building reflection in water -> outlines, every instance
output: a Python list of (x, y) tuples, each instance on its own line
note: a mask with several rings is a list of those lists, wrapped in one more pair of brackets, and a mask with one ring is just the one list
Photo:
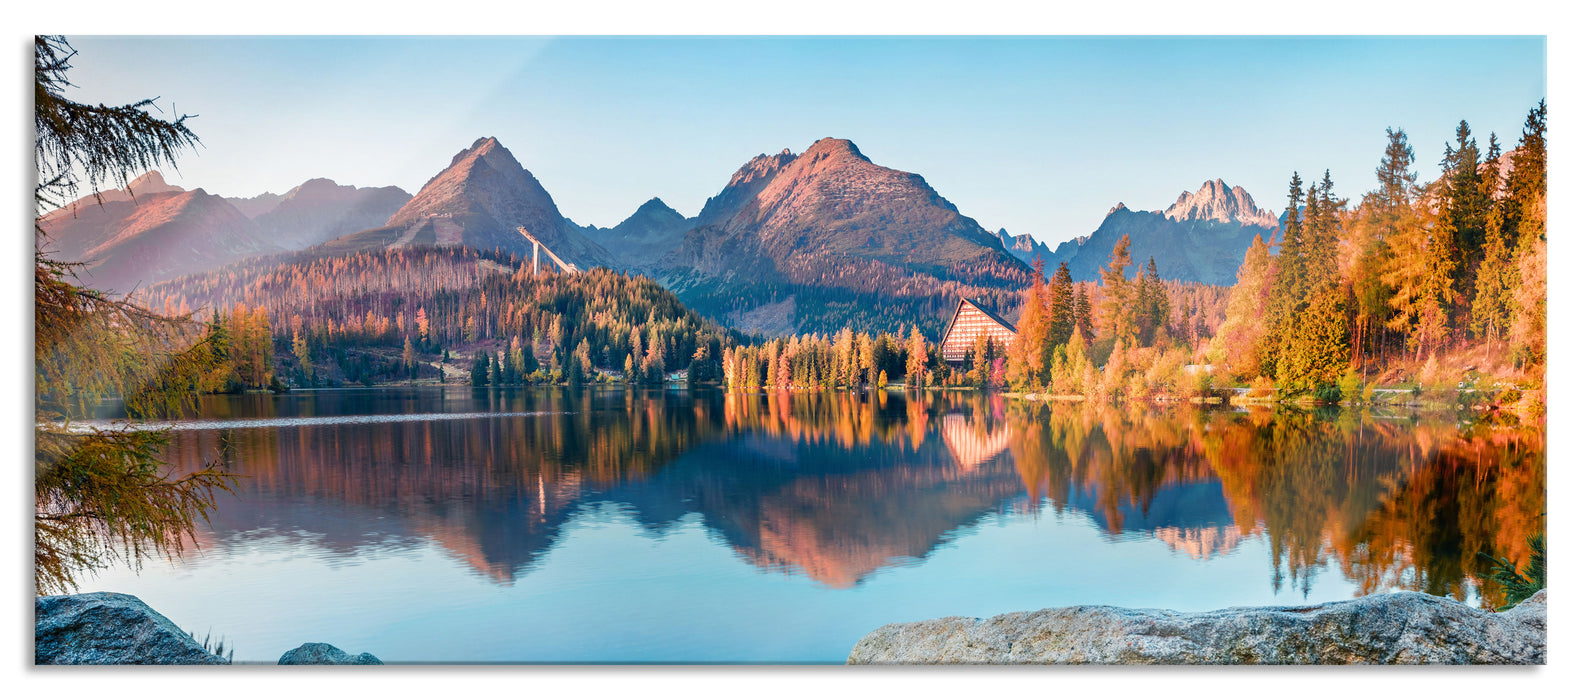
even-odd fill
[(969, 393), (788, 393), (431, 390), (298, 397), (291, 403), (226, 403), (210, 412), (230, 417), (445, 412), (511, 413), (467, 420), (379, 422), (174, 432), (171, 457), (189, 469), (216, 457), (248, 479), (215, 513), (203, 545), (223, 550), (263, 536), (293, 538), (346, 558), (434, 541), (483, 577), (510, 585), (562, 540), (562, 528), (586, 506), (613, 501), (652, 531), (664, 532), (693, 514), (741, 558), (834, 588), (852, 588), (887, 567), (921, 561), (992, 514), (1054, 510), (1086, 518), (1108, 538), (1149, 537), (1186, 556), (1210, 560), (1251, 539), (1268, 540), (1272, 586), (1306, 588), (1317, 568), (1334, 566), (1363, 593), (1400, 588), (1467, 598), (1483, 570), (1477, 551), (1524, 560), (1524, 537), (1543, 528), (1545, 462), (1542, 430), (1342, 413), (1034, 404)]

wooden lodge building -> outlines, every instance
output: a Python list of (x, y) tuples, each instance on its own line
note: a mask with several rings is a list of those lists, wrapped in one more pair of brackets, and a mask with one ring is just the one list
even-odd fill
[(964, 362), (977, 338), (984, 335), (1008, 348), (1017, 333), (1015, 326), (991, 311), (963, 297), (959, 303), (940, 343), (941, 354), (946, 363), (957, 364)]

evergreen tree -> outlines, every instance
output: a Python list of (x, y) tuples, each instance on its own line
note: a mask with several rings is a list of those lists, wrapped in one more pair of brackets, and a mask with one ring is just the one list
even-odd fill
[(1490, 133), (1488, 151), (1480, 175), (1480, 194), (1488, 203), (1483, 226), (1485, 239), (1482, 261), (1478, 264), (1472, 290), (1472, 302), (1469, 311), (1470, 332), (1484, 340), (1486, 348), (1495, 341), (1504, 337), (1509, 317), (1506, 311), (1510, 306), (1513, 259), (1510, 220), (1512, 198), (1500, 196), (1506, 188), (1500, 167), (1500, 148), (1495, 134)]
[(1546, 147), (1547, 113), (1546, 101), (1541, 100), (1538, 106), (1529, 111), (1518, 146), (1512, 153), (1512, 169), (1508, 185), (1510, 198), (1514, 208), (1520, 211), (1539, 198), (1545, 197), (1547, 190), (1547, 162)]
[(1457, 125), (1455, 147), (1447, 141), (1441, 164), (1442, 174), (1438, 184), (1437, 216), (1434, 223), (1436, 247), (1442, 249), (1450, 267), (1448, 272), (1455, 290), (1459, 290), (1481, 253), (1484, 237), (1483, 227), (1486, 204), (1480, 185), (1479, 168), (1479, 151), (1476, 140), (1470, 136), (1470, 126), (1463, 120)]
[(1061, 262), (1056, 271), (1048, 287), (1048, 301), (1049, 337), (1052, 342), (1059, 343), (1069, 336), (1076, 327), (1076, 312), (1073, 282), (1067, 262)]
[[(306, 339), (300, 331), (294, 331), (292, 341), (292, 351), (300, 366), (301, 379), (305, 385), (311, 385), (314, 372), (310, 350)], [(211, 324), (211, 327), (218, 324)]]
[(1075, 330), (1084, 340), (1084, 344), (1091, 342), (1095, 337), (1092, 319), (1092, 307), (1085, 287), (1077, 288), (1073, 309), (1075, 320)]
[(1381, 207), (1389, 212), (1399, 212), (1412, 203), (1417, 175), (1411, 168), (1416, 157), (1404, 131), (1387, 127), (1386, 132), (1388, 141), (1385, 152), (1375, 173), (1381, 188), (1377, 192)]
[(1277, 273), (1274, 294), (1270, 301), (1273, 319), (1277, 324), (1293, 311), (1301, 299), (1305, 298), (1308, 284), (1305, 243), (1305, 222), (1303, 218), (1303, 194), (1301, 177), (1294, 171), (1288, 190), (1288, 203), (1276, 266)]
[(1152, 345), (1168, 337), (1168, 327), (1170, 315), (1170, 303), (1163, 282), (1159, 276), (1155, 261), (1151, 256), (1148, 265), (1136, 283), (1138, 298), (1139, 335), (1145, 345)]
[(470, 382), (472, 386), (478, 387), (487, 386), (489, 382), (489, 359), (486, 352), (478, 351), (474, 353), (472, 366), (470, 372)]

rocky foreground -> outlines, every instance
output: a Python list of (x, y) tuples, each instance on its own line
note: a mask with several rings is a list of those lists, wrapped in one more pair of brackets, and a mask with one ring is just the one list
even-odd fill
[(1452, 600), (1415, 592), (1378, 595), (1311, 606), (1245, 607), (1198, 613), (1096, 606), (1080, 606), (1005, 614), (987, 619), (956, 617), (887, 625), (868, 634), (856, 644), (848, 658), (848, 664), (1519, 664), (1546, 664), (1546, 590), (1504, 613), (1489, 613)]
[[(35, 665), (228, 665), (230, 660), (211, 653), (190, 635), (135, 596), (119, 593), (98, 592), (74, 595), (36, 597), (35, 607)], [(352, 656), (329, 644), (309, 643), (285, 653), (279, 661), (279, 665), (383, 665), (380, 660), (368, 653)]]

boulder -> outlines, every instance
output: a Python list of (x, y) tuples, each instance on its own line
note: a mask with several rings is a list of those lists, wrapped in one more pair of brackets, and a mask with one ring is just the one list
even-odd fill
[(383, 665), (383, 662), (371, 654), (365, 652), (357, 656), (353, 656), (332, 645), (324, 643), (306, 643), (283, 654), (278, 663), (280, 665)]
[(210, 653), (187, 633), (135, 596), (117, 593), (97, 592), (85, 594), (37, 597), (35, 607), (35, 665), (62, 664), (229, 664), (228, 660)]
[(1486, 612), (1450, 599), (1413, 592), (1377, 595), (1310, 606), (1245, 607), (1198, 613), (1096, 606), (1080, 606), (1005, 614), (987, 619), (956, 617), (887, 625), (868, 634), (855, 645), (847, 661), (853, 664), (1546, 664), (1546, 591), (1503, 613)]

